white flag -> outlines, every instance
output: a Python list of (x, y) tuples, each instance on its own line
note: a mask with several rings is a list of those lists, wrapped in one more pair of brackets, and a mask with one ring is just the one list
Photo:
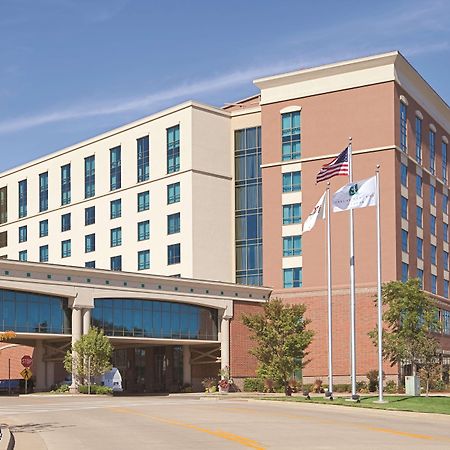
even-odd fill
[(376, 176), (363, 180), (347, 184), (343, 187), (334, 193), (332, 200), (333, 212), (343, 211), (358, 208), (362, 208), (376, 205), (376, 194), (377, 190), (376, 185)]
[(321, 219), (325, 219), (325, 215), (326, 193), (325, 191), (324, 193), (319, 200), (313, 210), (305, 221), (303, 227), (303, 232), (306, 232), (312, 230), (312, 229), (315, 225), (317, 218), (320, 216)]

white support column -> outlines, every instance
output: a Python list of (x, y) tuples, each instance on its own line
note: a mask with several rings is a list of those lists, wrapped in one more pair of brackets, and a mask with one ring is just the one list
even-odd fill
[[(75, 307), (72, 310), (72, 346), (80, 339), (82, 332), (82, 310)], [(75, 374), (74, 365), (73, 364), (72, 373), (72, 383), (70, 387), (70, 392), (77, 392), (77, 386)], [(75, 353), (72, 353), (73, 358)]]
[(36, 343), (33, 354), (33, 358), (32, 371), (36, 381), (35, 384), (35, 391), (44, 391), (46, 388), (46, 372), (44, 358), (44, 348), (42, 340), (37, 340)]
[(90, 329), (91, 319), (91, 309), (89, 308), (85, 308), (82, 313), (83, 321), (83, 335), (84, 335), (88, 333)]
[(190, 346), (184, 344), (183, 349), (183, 384), (188, 384), (190, 385), (192, 381), (191, 374), (191, 355)]
[(229, 318), (224, 317), (221, 321), (221, 328), (220, 326), (221, 331), (220, 335), (221, 353), (221, 369), (224, 369), (226, 367), (230, 368), (230, 343)]

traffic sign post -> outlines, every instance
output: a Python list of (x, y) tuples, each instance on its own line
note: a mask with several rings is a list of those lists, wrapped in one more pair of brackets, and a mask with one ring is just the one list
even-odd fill
[(23, 378), (24, 378), (25, 382), (25, 394), (27, 394), (28, 380), (29, 379), (32, 377), (32, 371), (28, 368), (24, 368), (20, 373)]

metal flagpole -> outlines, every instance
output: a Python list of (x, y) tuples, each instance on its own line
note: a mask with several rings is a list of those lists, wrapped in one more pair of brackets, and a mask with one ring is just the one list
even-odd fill
[[(352, 399), (357, 400), (358, 398), (356, 391), (356, 341), (355, 318), (355, 269), (354, 246), (354, 218), (353, 209), (350, 209), (350, 309), (351, 331), (351, 373), (352, 395)], [(349, 172), (349, 182), (353, 183), (352, 152), (352, 139), (350, 136), (349, 141), (348, 150)]]
[(383, 396), (383, 361), (382, 338), (382, 331), (383, 327), (382, 318), (382, 303), (381, 280), (381, 237), (380, 214), (380, 182), (379, 171), (380, 165), (377, 165), (376, 176), (377, 198), (376, 214), (377, 234), (377, 296), (378, 318), (378, 365), (379, 387), (379, 396), (378, 403), (384, 403)]
[(332, 355), (332, 284), (331, 261), (331, 243), (330, 220), (330, 214), (331, 210), (330, 201), (330, 181), (327, 184), (327, 194), (326, 196), (327, 208), (326, 212), (327, 216), (327, 223), (326, 227), (327, 235), (327, 279), (328, 287), (327, 291), (328, 303), (328, 369), (329, 371), (328, 376), (328, 380), (329, 386), (328, 385), (329, 396), (332, 400), (333, 386), (333, 378)]

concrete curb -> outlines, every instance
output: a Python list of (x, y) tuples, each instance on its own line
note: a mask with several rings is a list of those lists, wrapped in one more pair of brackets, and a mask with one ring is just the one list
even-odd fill
[(8, 427), (3, 426), (2, 429), (2, 438), (0, 441), (0, 450), (12, 450), (14, 447), (14, 439)]

